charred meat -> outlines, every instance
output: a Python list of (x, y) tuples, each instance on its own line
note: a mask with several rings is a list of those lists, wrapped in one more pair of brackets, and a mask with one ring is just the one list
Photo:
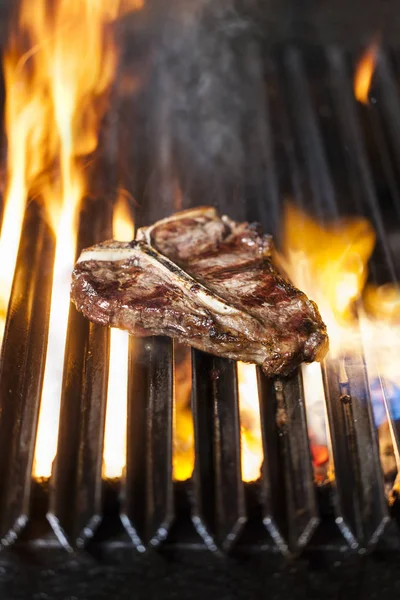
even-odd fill
[(271, 261), (272, 238), (262, 233), (258, 225), (235, 222), (225, 216), (220, 217), (212, 207), (201, 207), (179, 213), (138, 231), (136, 241), (129, 243), (110, 241), (99, 244), (83, 251), (74, 269), (71, 296), (76, 306), (86, 317), (95, 322), (127, 330), (136, 336), (167, 335), (202, 350), (218, 355), (261, 365), (267, 375), (287, 374), (302, 362), (310, 362), (322, 359), (328, 349), (328, 337), (316, 305), (280, 275)]

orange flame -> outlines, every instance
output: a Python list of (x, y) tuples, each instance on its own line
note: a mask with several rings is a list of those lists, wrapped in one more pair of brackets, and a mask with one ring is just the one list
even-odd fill
[(283, 232), (283, 254), (277, 256), (279, 262), (294, 284), (316, 302), (327, 326), (330, 338), (331, 356), (336, 353), (343, 343), (349, 323), (353, 322), (355, 302), (360, 296), (365, 284), (368, 272), (367, 265), (375, 244), (375, 234), (369, 222), (363, 218), (343, 219), (326, 226), (321, 225), (294, 206), (288, 204), (285, 210)]
[(46, 0), (22, 0), (18, 25), (10, 39), (4, 62), (6, 90), (6, 128), (8, 143), (8, 180), (5, 212), (0, 237), (0, 251), (2, 256), (7, 256), (1, 276), (0, 319), (0, 336), (4, 327), (4, 317), (9, 298), (24, 210), (28, 195), (40, 198), (57, 238), (53, 278), (53, 286), (48, 349), (37, 440), (34, 472), (35, 476), (49, 476), (54, 455), (57, 436), (60, 390), (69, 301), (70, 275), (75, 256), (76, 242), (76, 214), (85, 191), (85, 176), (80, 161), (96, 149), (100, 122), (106, 106), (107, 96), (116, 69), (117, 55), (108, 26), (122, 12), (140, 7), (138, 1), (120, 2), (113, 0), (58, 0), (51, 11)]
[(191, 392), (191, 379), (192, 375), (191, 364), (191, 353), (190, 348), (180, 344), (175, 344), (175, 375), (174, 398), (174, 413), (173, 426), (174, 430), (173, 459), (173, 476), (175, 480), (183, 481), (191, 477), (194, 467), (194, 428), (193, 419), (190, 406)]
[[(241, 458), (242, 480), (246, 482), (259, 480), (263, 456), (257, 379), (256, 366), (238, 362), (237, 366), (240, 416), (241, 424)], [(193, 420), (190, 408), (191, 380), (190, 349), (187, 349), (184, 358), (176, 365), (175, 376), (174, 447), (173, 460), (173, 475), (175, 480), (183, 481), (191, 477), (194, 467), (194, 439)]]
[[(283, 249), (282, 254), (277, 253), (277, 260), (293, 283), (315, 301), (327, 326), (330, 339), (329, 359), (342, 357), (345, 351), (353, 351), (359, 347), (360, 342), (358, 332), (356, 306), (360, 299), (368, 275), (367, 264), (375, 245), (375, 235), (373, 229), (367, 220), (360, 218), (350, 218), (338, 220), (328, 225), (323, 226), (294, 206), (289, 203), (285, 208), (283, 228)], [(316, 363), (311, 365), (302, 365), (303, 382), (309, 426), (315, 454), (316, 446), (321, 445), (320, 440), (326, 440), (326, 433), (324, 403), (324, 391), (320, 366)]]
[[(110, 352), (108, 386), (103, 457), (103, 478), (117, 478), (122, 477), (126, 462), (126, 432), (127, 410), (128, 368), (128, 356), (129, 334), (125, 331), (111, 328), (110, 337)], [(125, 194), (121, 194), (117, 202), (113, 218), (113, 238), (120, 241), (131, 241), (134, 237), (134, 224)]]
[[(368, 273), (368, 261), (375, 245), (375, 234), (370, 224), (364, 218), (338, 220), (324, 227), (292, 205), (287, 205), (285, 213), (283, 235), (283, 252), (276, 257), (295, 285), (304, 291), (316, 302), (327, 325), (330, 338), (330, 351), (326, 360), (341, 359), (345, 354), (364, 352), (370, 381), (377, 380), (399, 383), (397, 359), (400, 351), (400, 287), (390, 284), (382, 286), (365, 285)], [(303, 366), (303, 381), (311, 442), (317, 479), (319, 478), (318, 469), (327, 457), (319, 440), (326, 438), (324, 419), (324, 394), (320, 366), (315, 364)], [(383, 465), (388, 462), (385, 454), (386, 440), (381, 447)], [(325, 477), (333, 476), (327, 461)]]
[(369, 104), (368, 96), (373, 76), (376, 67), (379, 45), (376, 41), (370, 45), (361, 58), (357, 66), (354, 81), (354, 92), (356, 99), (364, 104)]
[(389, 324), (400, 324), (400, 286), (396, 284), (386, 284), (379, 287), (371, 286), (367, 286), (364, 295), (364, 305), (367, 313), (374, 316), (374, 318)]

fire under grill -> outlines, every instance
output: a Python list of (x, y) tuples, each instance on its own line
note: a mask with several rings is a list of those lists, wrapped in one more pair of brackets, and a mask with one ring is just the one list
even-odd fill
[[(339, 360), (328, 358), (321, 368), (331, 466), (318, 480), (309, 437), (308, 395), (318, 392), (303, 381), (301, 369), (288, 379), (269, 380), (257, 372), (263, 457), (260, 479), (250, 482), (242, 481), (238, 378), (235, 362), (191, 351), (193, 432), (195, 458), (193, 476), (182, 482), (173, 479), (174, 415), (177, 389), (174, 380), (174, 343), (167, 338), (130, 339), (127, 354), (127, 426), (126, 462), (122, 479), (104, 476), (103, 455), (107, 404), (119, 401), (108, 390), (110, 331), (85, 321), (71, 305), (69, 312), (56, 454), (49, 479), (32, 476), (49, 326), (55, 239), (39, 202), (33, 197), (26, 209), (4, 333), (0, 379), (0, 539), (5, 554), (54, 547), (91, 555), (135, 549), (142, 553), (154, 547), (175, 550), (207, 549), (212, 553), (251, 554), (270, 551), (286, 556), (338, 551), (341, 556), (369, 550), (400, 549), (395, 473), (385, 473), (379, 442), (367, 358), (361, 349)], [(398, 282), (400, 266), (400, 122), (399, 55), (380, 50), (368, 104), (355, 101), (353, 89), (354, 71), (360, 53), (348, 54), (337, 47), (324, 48), (287, 46), (275, 49), (266, 63), (265, 109), (267, 117), (257, 160), (265, 167), (262, 180), (250, 180), (241, 191), (223, 194), (213, 202), (234, 218), (261, 221), (265, 230), (273, 233), (279, 247), (284, 200), (290, 199), (296, 206), (313, 213), (320, 225), (349, 214), (368, 217), (378, 238), (370, 266), (370, 279), (377, 284)], [(112, 236), (113, 197), (122, 177), (108, 161), (104, 150), (102, 161), (88, 168), (93, 190), (82, 203), (77, 250)], [(151, 189), (156, 186), (143, 156), (132, 172), (126, 165), (122, 183), (134, 196), (133, 210), (136, 228), (181, 208), (209, 202), (192, 194), (157, 203)], [(400, 421), (380, 381), (394, 462), (400, 450)], [(124, 135), (117, 119), (110, 119), (107, 136)]]

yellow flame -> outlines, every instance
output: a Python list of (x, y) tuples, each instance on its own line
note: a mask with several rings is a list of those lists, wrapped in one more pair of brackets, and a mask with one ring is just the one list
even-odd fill
[(237, 366), (239, 395), (239, 404), (241, 427), (241, 458), (242, 480), (246, 482), (254, 481), (260, 478), (260, 471), (263, 459), (262, 440), (259, 406), (259, 400), (256, 367), (254, 365), (238, 362)]
[[(364, 352), (370, 382), (379, 379), (382, 383), (382, 393), (388, 384), (400, 385), (397, 360), (400, 350), (400, 286), (388, 284), (379, 287), (366, 283), (368, 272), (368, 261), (374, 248), (375, 234), (370, 224), (364, 219), (340, 219), (324, 227), (294, 206), (288, 204), (285, 211), (282, 254), (277, 254), (277, 259), (294, 284), (316, 302), (327, 325), (330, 338), (330, 350), (327, 359), (340, 359), (346, 354)], [(303, 366), (303, 377), (309, 428), (312, 440), (327, 439), (323, 416), (324, 393), (319, 365)], [(393, 464), (393, 456), (389, 462), (385, 454), (387, 433), (380, 437), (382, 465)], [(333, 464), (326, 463), (324, 477), (334, 477)], [(346, 375), (343, 368), (344, 380)]]
[(27, 68), (28, 61), (33, 62), (32, 53), (23, 54), (23, 50), (20, 46), (18, 37), (14, 35), (11, 39), (4, 58), (4, 72), (6, 92), (5, 113), (5, 128), (7, 139), (7, 184), (4, 213), (0, 236), (0, 256), (3, 257), (0, 275), (0, 342), (3, 336), (6, 313), (10, 294), (27, 195), (35, 179), (43, 169), (42, 163), (38, 149), (46, 147), (46, 152), (54, 156), (53, 139), (46, 140), (46, 120), (48, 116), (48, 104), (42, 101), (43, 77), (34, 67), (28, 75)]
[[(247, 482), (259, 479), (263, 455), (257, 378), (255, 366), (239, 362), (237, 366), (239, 395), (239, 403), (241, 426), (241, 458), (242, 480)], [(190, 409), (191, 379), (190, 349), (179, 348), (179, 352), (183, 355), (183, 359), (176, 363), (175, 368), (174, 436), (173, 461), (173, 476), (175, 480), (183, 481), (190, 478), (193, 472), (195, 459), (194, 452), (194, 438), (193, 417)]]
[(178, 481), (185, 481), (191, 477), (194, 469), (194, 438), (193, 419), (190, 407), (175, 409), (174, 418), (174, 429), (175, 433), (173, 457), (173, 478)]
[(361, 58), (357, 66), (354, 81), (354, 93), (357, 100), (365, 104), (368, 104), (368, 95), (372, 80), (373, 75), (376, 67), (379, 44), (375, 41), (370, 45)]
[[(110, 330), (110, 352), (105, 430), (103, 458), (103, 478), (120, 478), (123, 474), (126, 462), (126, 433), (127, 411), (128, 373), (128, 358), (129, 336), (128, 332), (115, 329)], [(135, 234), (133, 221), (130, 209), (125, 194), (120, 194), (114, 211), (113, 222), (113, 238), (119, 241), (131, 241)]]
[(363, 297), (364, 301), (364, 305), (366, 312), (374, 317), (374, 318), (389, 324), (400, 324), (400, 286), (397, 284), (385, 284), (379, 287), (368, 285), (365, 290)]
[(69, 301), (70, 276), (75, 256), (77, 210), (85, 193), (85, 178), (81, 163), (83, 157), (94, 151), (97, 145), (100, 121), (107, 105), (107, 96), (116, 68), (117, 55), (108, 26), (123, 11), (134, 9), (138, 2), (117, 2), (113, 0), (58, 0), (51, 11), (46, 0), (23, 0), (20, 9), (18, 25), (11, 36), (4, 62), (6, 90), (6, 126), (8, 145), (8, 182), (5, 212), (0, 238), (0, 255), (4, 258), (0, 284), (0, 335), (4, 325), (4, 314), (8, 303), (24, 210), (28, 195), (40, 198), (57, 238), (54, 267), (48, 350), (36, 448), (34, 472), (36, 476), (49, 476), (56, 447), (60, 392)]
[(342, 344), (348, 325), (354, 321), (354, 311), (355, 301), (360, 297), (368, 275), (367, 264), (375, 245), (375, 233), (369, 222), (362, 218), (342, 219), (325, 226), (321, 225), (293, 205), (289, 204), (285, 207), (283, 233), (283, 254), (277, 254), (278, 261), (294, 284), (316, 302), (327, 326), (330, 339), (331, 357)]
[(400, 377), (398, 369), (398, 358), (400, 351), (400, 286), (392, 284), (386, 284), (381, 286), (367, 285), (363, 295), (363, 305), (359, 311), (359, 322), (367, 363), (372, 375), (379, 376), (387, 384), (400, 386)]
[(173, 434), (173, 476), (175, 480), (182, 481), (190, 478), (193, 472), (194, 466), (194, 427), (190, 404), (192, 371), (191, 366), (191, 349), (183, 344), (175, 343), (175, 374), (174, 397)]
[(132, 241), (135, 236), (135, 227), (131, 209), (128, 201), (129, 195), (125, 190), (119, 190), (119, 192), (113, 215), (113, 239), (120, 241)]

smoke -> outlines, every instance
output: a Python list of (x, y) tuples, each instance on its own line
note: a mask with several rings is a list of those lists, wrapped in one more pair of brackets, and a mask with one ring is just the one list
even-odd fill
[[(164, 206), (163, 213), (183, 205), (213, 204), (232, 213), (232, 200), (244, 197), (247, 188), (259, 179), (263, 168), (265, 115), (264, 84), (261, 45), (257, 30), (256, 15), (233, 0), (152, 0), (147, 7), (147, 13), (135, 34), (128, 28), (129, 35), (144, 38), (146, 48), (141, 57), (141, 67), (144, 81), (137, 110), (140, 133), (137, 143), (136, 163), (142, 166), (139, 176), (145, 178), (142, 187), (160, 217), (160, 205)], [(235, 202), (236, 218), (245, 216), (245, 203)]]

